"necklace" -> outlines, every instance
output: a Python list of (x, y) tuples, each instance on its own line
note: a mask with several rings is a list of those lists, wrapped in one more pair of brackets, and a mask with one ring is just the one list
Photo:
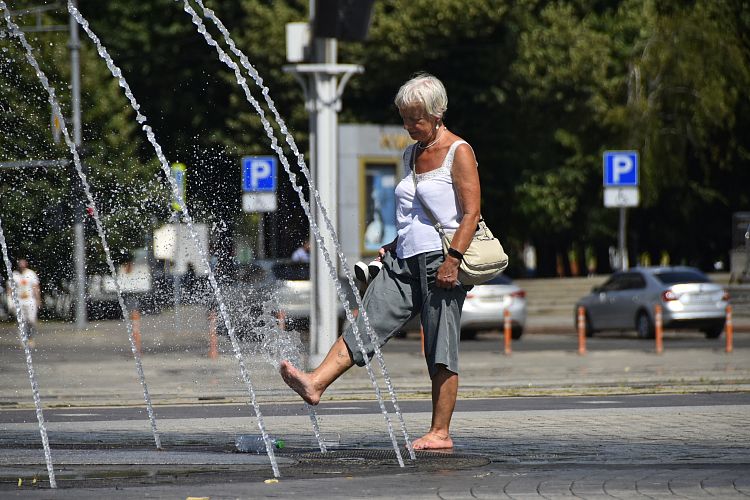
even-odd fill
[(422, 150), (425, 150), (433, 146), (440, 140), (442, 133), (444, 127), (441, 126), (438, 132), (436, 137), (433, 141), (426, 145), (422, 145), (422, 143), (421, 142), (417, 142), (417, 147)]

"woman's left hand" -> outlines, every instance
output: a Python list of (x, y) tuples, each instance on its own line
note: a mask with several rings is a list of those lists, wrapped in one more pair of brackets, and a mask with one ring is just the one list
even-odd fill
[(452, 256), (447, 256), (445, 260), (437, 270), (436, 279), (436, 285), (441, 288), (452, 289), (458, 282), (458, 272), (460, 261)]

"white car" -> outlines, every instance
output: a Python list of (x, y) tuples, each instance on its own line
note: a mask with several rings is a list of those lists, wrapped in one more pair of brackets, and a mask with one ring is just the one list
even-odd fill
[(510, 313), (512, 328), (512, 339), (518, 339), (522, 336), (526, 320), (527, 310), (526, 291), (513, 284), (511, 279), (502, 274), (483, 284), (475, 286), (468, 292), (464, 304), (461, 319), (461, 338), (470, 339), (476, 336), (477, 331), (489, 329), (504, 329), (504, 312), (506, 308)]

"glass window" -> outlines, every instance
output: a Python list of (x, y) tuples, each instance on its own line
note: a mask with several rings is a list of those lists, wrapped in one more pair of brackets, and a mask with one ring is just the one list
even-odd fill
[(614, 275), (601, 287), (601, 291), (608, 292), (624, 289), (626, 282), (626, 275)]
[(273, 273), (276, 279), (283, 280), (297, 281), (308, 280), (310, 279), (310, 272), (309, 263), (303, 262), (293, 262), (289, 263), (280, 263), (273, 266)]
[(512, 284), (512, 280), (504, 274), (501, 274), (484, 283), (486, 284), (497, 285), (507, 285)]
[(638, 273), (630, 273), (625, 276), (624, 285), (622, 289), (626, 289), (630, 290), (635, 289), (642, 289), (646, 287), (646, 282), (642, 275)]
[(397, 162), (369, 161), (365, 159), (361, 162), (363, 191), (364, 199), (361, 200), (360, 217), (360, 224), (363, 232), (361, 236), (361, 255), (375, 255), (382, 246), (394, 240), (396, 236), (396, 203), (395, 194)]
[(671, 285), (681, 283), (706, 283), (710, 282), (709, 278), (699, 271), (664, 271), (655, 273), (654, 276), (662, 283), (666, 285)]

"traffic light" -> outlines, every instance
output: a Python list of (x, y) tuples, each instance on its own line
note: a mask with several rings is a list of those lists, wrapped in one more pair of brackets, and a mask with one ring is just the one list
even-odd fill
[(370, 25), (372, 8), (375, 0), (315, 0), (315, 12), (313, 24), (313, 36), (321, 38), (334, 38), (344, 41), (360, 41), (365, 39)]

